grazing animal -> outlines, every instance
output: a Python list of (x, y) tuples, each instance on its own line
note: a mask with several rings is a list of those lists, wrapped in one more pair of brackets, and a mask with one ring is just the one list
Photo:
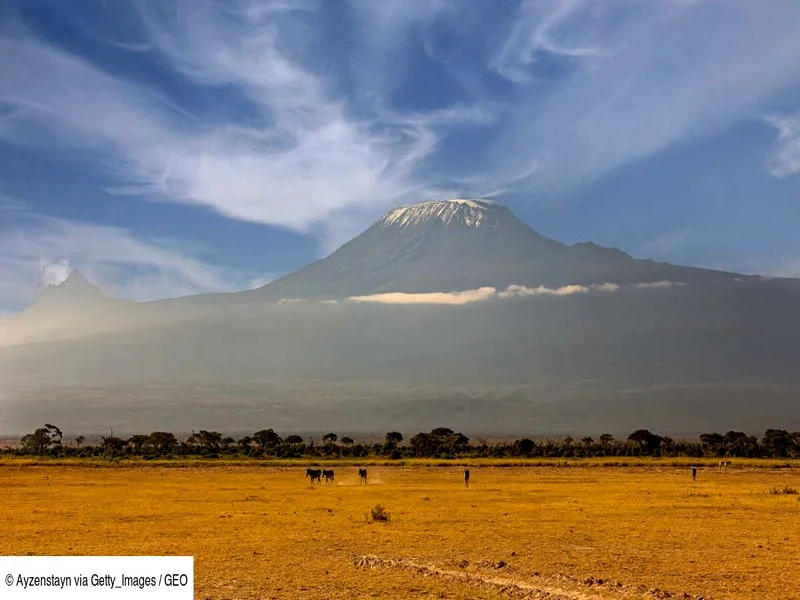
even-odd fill
[(692, 473), (692, 477), (693, 481), (696, 480), (697, 471), (696, 467), (692, 467), (691, 471)]
[(359, 468), (358, 475), (359, 473), (360, 483), (365, 484), (367, 484), (367, 469), (365, 468)]
[(731, 461), (720, 461), (719, 466), (722, 468), (726, 468), (729, 466), (730, 462)]
[(469, 487), (470, 472), (469, 469), (465, 469), (464, 472), (464, 477), (465, 487)]
[(321, 477), (322, 471), (319, 469), (312, 469), (308, 468), (306, 472), (306, 476), (310, 478), (311, 485), (313, 486), (315, 481), (321, 484)]
[(334, 471), (332, 470), (327, 470), (323, 469), (322, 472), (322, 477), (324, 477), (326, 482), (326, 485), (332, 485), (334, 482)]

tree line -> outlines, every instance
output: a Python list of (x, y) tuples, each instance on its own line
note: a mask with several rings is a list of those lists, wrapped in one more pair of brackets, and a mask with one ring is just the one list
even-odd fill
[(428, 458), (449, 459), (459, 457), (484, 458), (570, 458), (650, 456), (654, 457), (785, 458), (800, 458), (800, 433), (768, 428), (760, 439), (739, 431), (701, 434), (697, 440), (681, 440), (655, 434), (642, 428), (621, 439), (608, 434), (593, 437), (550, 439), (536, 439), (524, 437), (508, 442), (491, 442), (483, 439), (473, 442), (464, 434), (445, 427), (419, 433), (407, 439), (398, 431), (387, 432), (382, 443), (357, 443), (350, 437), (327, 433), (319, 440), (305, 439), (298, 435), (289, 435), (284, 438), (272, 429), (262, 429), (237, 440), (216, 431), (199, 430), (181, 441), (171, 432), (158, 431), (123, 438), (112, 435), (103, 436), (95, 444), (87, 444), (85, 436), (78, 436), (71, 442), (65, 442), (60, 428), (49, 423), (22, 438), (17, 446), (4, 449), (3, 454), (19, 456), (94, 457), (116, 458), (141, 457), (148, 459), (168, 457), (243, 458), (318, 458), (383, 457), (397, 460), (407, 458)]

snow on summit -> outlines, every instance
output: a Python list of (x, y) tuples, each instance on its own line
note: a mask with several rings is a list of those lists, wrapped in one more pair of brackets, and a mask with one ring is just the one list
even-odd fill
[(409, 227), (434, 222), (439, 222), (444, 225), (456, 224), (476, 228), (487, 222), (489, 213), (502, 205), (489, 200), (452, 199), (440, 201), (430, 201), (394, 209), (387, 213), (379, 222), (380, 227), (394, 226)]

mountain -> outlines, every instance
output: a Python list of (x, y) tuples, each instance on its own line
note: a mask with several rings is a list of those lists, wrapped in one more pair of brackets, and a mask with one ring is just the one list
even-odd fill
[(79, 271), (73, 271), (66, 280), (58, 285), (44, 287), (39, 293), (35, 302), (28, 310), (0, 324), (0, 346), (33, 341), (48, 341), (90, 334), (93, 332), (105, 330), (112, 326), (116, 309), (126, 302), (106, 297), (99, 289), (88, 282)]
[[(760, 432), (767, 427), (800, 428), (800, 376), (795, 366), (800, 360), (799, 286), (796, 280), (768, 279), (638, 260), (618, 250), (587, 243), (568, 246), (535, 233), (503, 206), (483, 199), (423, 203), (395, 209), (326, 258), (257, 290), (146, 303), (108, 299), (76, 272), (61, 286), (45, 289), (32, 309), (0, 324), (0, 433), (24, 432), (49, 421), (72, 431), (140, 431), (201, 428), (234, 431), (273, 427), (278, 430), (417, 431), (443, 425), (479, 433), (574, 434), (625, 433), (643, 427), (671, 436), (732, 429)], [(391, 292), (439, 294), (398, 304), (362, 303), (347, 299)], [(466, 291), (474, 302), (457, 306), (432, 304)]]
[(337, 298), (393, 292), (417, 293), (463, 291), (489, 286), (501, 290), (513, 285), (554, 287), (611, 283), (650, 283), (662, 281), (704, 282), (734, 279), (742, 275), (656, 263), (648, 260), (637, 260), (621, 251), (586, 243), (568, 246), (541, 235), (519, 220), (508, 208), (491, 200), (456, 200), (426, 202), (391, 210), (364, 232), (327, 257), (283, 278), (267, 284), (252, 295), (263, 298)]
[(165, 322), (179, 322), (192, 317), (185, 307), (164, 305), (157, 303), (144, 304), (108, 297), (99, 288), (88, 281), (80, 271), (74, 269), (66, 280), (57, 285), (49, 285), (41, 289), (33, 305), (22, 313), (0, 323), (0, 347), (29, 343), (48, 343), (60, 340), (112, 334)]

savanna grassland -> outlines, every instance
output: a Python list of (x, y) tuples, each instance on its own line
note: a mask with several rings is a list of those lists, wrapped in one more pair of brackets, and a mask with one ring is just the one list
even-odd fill
[[(356, 465), (336, 466), (336, 485), (311, 488), (303, 466), (210, 465), (194, 464), (175, 469), (162, 465), (99, 466), (77, 463), (48, 466), (11, 460), (0, 462), (0, 553), (10, 555), (194, 555), (196, 598), (508, 598), (689, 598), (800, 599), (800, 495), (800, 474), (796, 468), (776, 469), (745, 462), (727, 469), (705, 465), (694, 483), (687, 468), (653, 462), (650, 466), (610, 467), (574, 462), (569, 467), (539, 466), (497, 468), (487, 461), (471, 464), (471, 486), (466, 490), (460, 468), (416, 465), (369, 467), (369, 485), (359, 485)], [(373, 521), (369, 513), (378, 504), (390, 514), (387, 522)]]

